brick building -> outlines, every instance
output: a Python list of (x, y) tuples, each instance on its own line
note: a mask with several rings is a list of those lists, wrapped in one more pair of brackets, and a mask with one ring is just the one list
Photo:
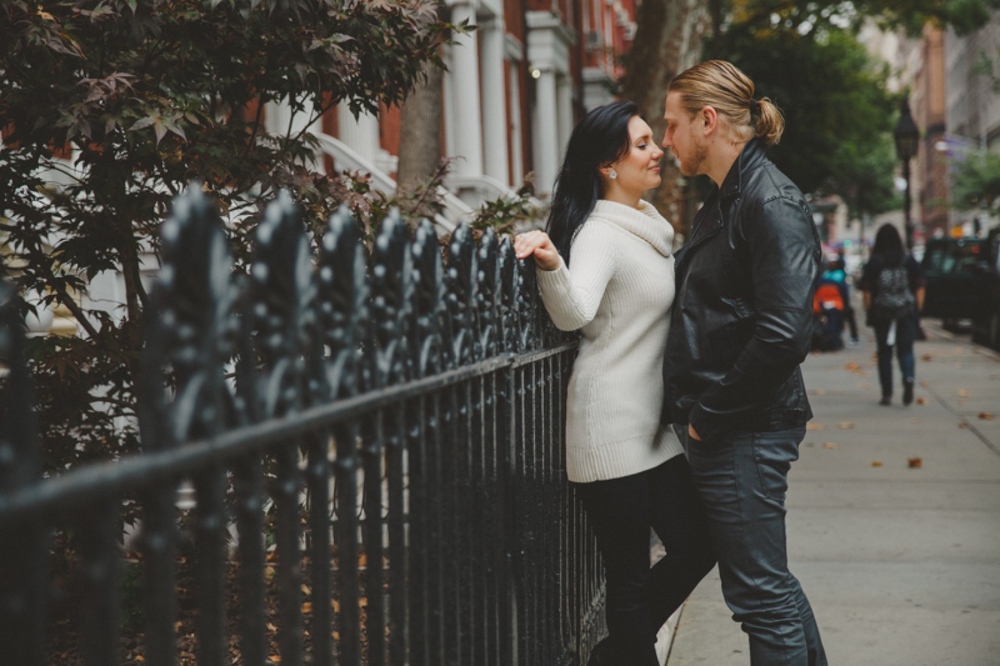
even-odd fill
[[(543, 197), (550, 192), (571, 129), (586, 110), (611, 101), (616, 80), (622, 75), (620, 57), (629, 50), (635, 30), (635, 0), (446, 0), (451, 22), (476, 24), (477, 30), (458, 37), (457, 43), (447, 48), (444, 55), (448, 68), (443, 85), (443, 156), (457, 157), (447, 186), (471, 207), (521, 185), (526, 173), (534, 172), (536, 194)], [(331, 167), (369, 170), (384, 189), (393, 188), (401, 125), (399, 108), (384, 108), (379, 115), (355, 119), (345, 107), (333, 110), (316, 131), (332, 140), (323, 143), (331, 158)], [(278, 123), (288, 120), (279, 108), (269, 113)]]

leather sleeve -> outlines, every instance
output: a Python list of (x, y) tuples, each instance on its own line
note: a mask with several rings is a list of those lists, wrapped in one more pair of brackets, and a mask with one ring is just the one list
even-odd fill
[(820, 269), (821, 251), (810, 211), (803, 199), (781, 196), (762, 203), (757, 213), (742, 220), (742, 242), (747, 243), (748, 269), (753, 288), (753, 333), (732, 367), (720, 381), (702, 393), (690, 413), (689, 421), (702, 439), (711, 439), (727, 433), (741, 417), (756, 414), (769, 408), (779, 387), (786, 382), (810, 351), (813, 290)]

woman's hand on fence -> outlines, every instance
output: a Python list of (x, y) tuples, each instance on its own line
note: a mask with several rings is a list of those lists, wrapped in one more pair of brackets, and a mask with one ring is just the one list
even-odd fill
[(561, 260), (557, 250), (546, 232), (534, 230), (515, 236), (514, 241), (514, 250), (518, 259), (523, 259), (533, 255), (537, 266), (543, 270), (550, 271), (555, 270), (561, 265)]

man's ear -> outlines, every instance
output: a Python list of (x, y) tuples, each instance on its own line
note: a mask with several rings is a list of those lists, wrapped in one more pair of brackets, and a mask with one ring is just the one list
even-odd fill
[(712, 106), (706, 105), (701, 110), (699, 113), (698, 120), (703, 124), (703, 130), (706, 135), (713, 133), (718, 126), (719, 120), (717, 112)]

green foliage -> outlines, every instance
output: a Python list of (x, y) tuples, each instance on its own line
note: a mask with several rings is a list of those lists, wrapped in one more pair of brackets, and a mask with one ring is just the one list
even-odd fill
[[(248, 257), (249, 242), (265, 207), (282, 187), (289, 189), (318, 227), (344, 201), (363, 219), (370, 219), (386, 199), (373, 194), (365, 175), (321, 173), (316, 141), (304, 129), (334, 104), (345, 101), (355, 113), (401, 102), (420, 77), (424, 61), (440, 65), (439, 46), (452, 27), (438, 21), (432, 0), (114, 0), (12, 0), (0, 5), (0, 121), (5, 145), (0, 154), (0, 239), (9, 269), (23, 290), (70, 311), (84, 336), (70, 339), (36, 338), (30, 340), (47, 472), (57, 472), (89, 458), (114, 456), (137, 447), (133, 388), (138, 370), (146, 295), (141, 278), (143, 253), (156, 250), (156, 233), (173, 197), (196, 178), (222, 203), (231, 226), (235, 255), (241, 263)], [(113, 313), (83, 307), (79, 295), (103, 271), (119, 271), (124, 279), (124, 303)], [(303, 121), (269, 133), (263, 111), (268, 102), (284, 102), (304, 115)]]
[(491, 201), (484, 202), (470, 226), (475, 230), (484, 230), (491, 227), (498, 235), (511, 234), (526, 225), (543, 219), (545, 212), (540, 206), (538, 201), (532, 197), (533, 183), (530, 176), (512, 197), (501, 197)]
[(893, 175), (899, 163), (896, 157), (892, 136), (885, 133), (873, 139), (878, 143), (871, 145), (844, 144), (838, 152), (840, 163), (825, 189), (832, 193), (840, 194), (847, 206), (851, 219), (859, 218), (866, 214), (874, 216), (892, 210), (899, 210), (903, 205), (902, 199), (894, 184)]
[(770, 151), (775, 162), (806, 193), (839, 193), (849, 201), (855, 213), (876, 213), (886, 209), (893, 195), (892, 178), (894, 159), (892, 155), (891, 136), (897, 100), (885, 92), (889, 69), (873, 60), (850, 32), (839, 30), (821, 34), (803, 35), (787, 29), (773, 29), (750, 35), (742, 31), (725, 32), (707, 46), (713, 54), (722, 54), (742, 69), (755, 81), (757, 96), (768, 96), (785, 113), (786, 129), (780, 144)]
[(993, 212), (1000, 207), (1000, 154), (983, 150), (972, 151), (953, 162), (954, 168), (952, 184), (950, 195), (952, 205), (958, 209), (965, 210), (984, 208)]
[(866, 21), (873, 20), (884, 29), (902, 28), (916, 36), (927, 22), (952, 27), (961, 34), (976, 30), (989, 20), (991, 10), (1000, 8), (1000, 0), (855, 0), (848, 2), (841, 0), (721, 0), (724, 12), (733, 18), (726, 26), (727, 30), (749, 34), (771, 29), (785, 30), (802, 34), (819, 33), (846, 28), (856, 32)]
[(973, 69), (974, 73), (978, 75), (987, 77), (990, 81), (991, 87), (994, 93), (1000, 95), (1000, 72), (997, 71), (998, 67), (994, 62), (994, 57), (998, 58), (998, 63), (1000, 63), (1000, 47), (997, 47), (994, 54), (986, 52), (980, 52)]

